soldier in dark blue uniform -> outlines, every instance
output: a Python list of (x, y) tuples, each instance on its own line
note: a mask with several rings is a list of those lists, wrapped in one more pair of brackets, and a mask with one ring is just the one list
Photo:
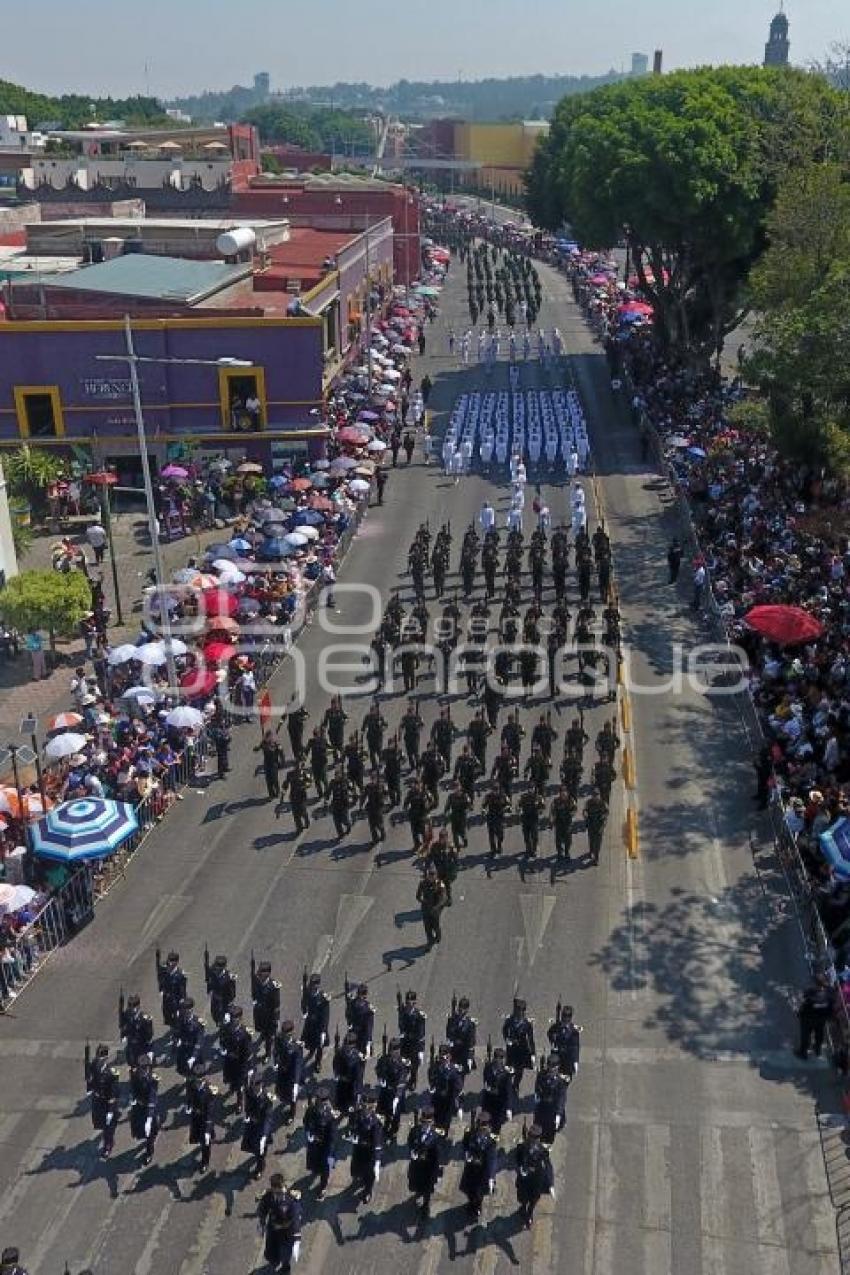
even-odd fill
[(141, 1055), (150, 1051), (153, 1038), (153, 1023), (150, 1015), (142, 1011), (139, 996), (132, 993), (124, 1006), (123, 996), (119, 998), (119, 1031), (125, 1050), (125, 1058), (128, 1066), (132, 1068), (136, 1066)]
[(229, 1095), (236, 1095), (236, 1110), (241, 1110), (245, 1083), (247, 1081), (253, 1058), (253, 1042), (250, 1033), (242, 1021), (243, 1013), (242, 1007), (234, 1004), (230, 1008), (227, 1021), (222, 1024), (219, 1035), (219, 1049), (223, 1059), (223, 1078)]
[(326, 1193), (329, 1177), (336, 1159), (337, 1117), (332, 1107), (329, 1094), (326, 1089), (321, 1089), (315, 1097), (311, 1099), (305, 1110), (303, 1121), (307, 1143), (306, 1152), (306, 1172), (319, 1178), (318, 1200), (322, 1200)]
[(410, 1089), (416, 1091), (419, 1066), (424, 1059), (427, 1017), (417, 1004), (417, 993), (409, 989), (402, 1002), (400, 989), (397, 993), (398, 1027), (402, 1055), (410, 1068)]
[(259, 1178), (264, 1171), (267, 1153), (271, 1142), (271, 1136), (273, 1105), (273, 1093), (263, 1088), (261, 1078), (254, 1073), (249, 1078), (244, 1090), (244, 1122), (240, 1149), (255, 1157), (255, 1161), (252, 1176)]
[(218, 1091), (204, 1074), (204, 1069), (202, 1063), (196, 1063), (187, 1081), (185, 1110), (189, 1118), (189, 1144), (200, 1148), (199, 1171), (204, 1172), (209, 1168), (217, 1121)]
[(130, 1081), (131, 1092), (130, 1125), (131, 1134), (136, 1140), (144, 1143), (143, 1165), (149, 1164), (152, 1160), (157, 1136), (160, 1128), (159, 1109), (159, 1077), (153, 1070), (153, 1058), (149, 1055), (143, 1055), (131, 1074)]
[(354, 1032), (348, 1032), (341, 1044), (336, 1047), (333, 1059), (333, 1072), (336, 1082), (335, 1108), (343, 1115), (348, 1114), (356, 1105), (362, 1091), (365, 1066), (365, 1057), (358, 1048), (357, 1038)]
[(266, 960), (256, 966), (252, 953), (251, 964), (251, 976), (253, 1011), (253, 1026), (259, 1040), (263, 1041), (264, 1051), (264, 1060), (268, 1061), (271, 1056), (272, 1046), (279, 1022), (281, 998), (281, 984), (271, 977), (271, 964)]
[(519, 1095), (523, 1072), (536, 1066), (536, 1052), (533, 1025), (526, 1015), (526, 1002), (519, 998), (514, 998), (512, 1012), (503, 1022), (502, 1033), (506, 1048), (506, 1061), (514, 1073), (516, 1080), (516, 1090)]
[(180, 966), (178, 953), (172, 950), (168, 954), (165, 964), (162, 963), (160, 949), (156, 949), (156, 967), (158, 986), (161, 996), (162, 1013), (165, 1024), (172, 1029), (178, 1015), (180, 1003), (187, 996), (187, 976)]
[(282, 1107), (282, 1116), (284, 1124), (291, 1124), (295, 1118), (298, 1095), (303, 1083), (304, 1065), (304, 1047), (295, 1037), (293, 1020), (284, 1020), (275, 1039), (273, 1052), (275, 1067), (275, 1082), (277, 1095)]
[(0, 1255), (0, 1275), (27, 1275), (26, 1270), (19, 1264), (20, 1260), (20, 1253), (17, 1247), (11, 1246), (3, 1249)]
[(453, 1120), (458, 1113), (464, 1080), (463, 1072), (452, 1060), (452, 1049), (447, 1042), (440, 1046), (437, 1057), (432, 1060), (428, 1069), (428, 1084), (437, 1128), (447, 1138)]
[(373, 1095), (363, 1095), (351, 1117), (349, 1135), (353, 1144), (350, 1167), (351, 1181), (356, 1190), (359, 1186), (363, 1192), (363, 1202), (368, 1204), (371, 1200), (374, 1187), (380, 1176), (380, 1168), (384, 1142), (384, 1128), (376, 1109), (376, 1101)]
[(476, 1067), (475, 1050), (477, 1039), (477, 1022), (469, 1013), (470, 1003), (467, 997), (463, 996), (458, 1001), (453, 995), (451, 1011), (447, 1018), (445, 1036), (451, 1047), (452, 1061), (459, 1066), (465, 1078)]
[(562, 1005), (558, 1003), (555, 1019), (548, 1028), (547, 1037), (549, 1044), (558, 1055), (560, 1071), (569, 1083), (578, 1074), (580, 1055), (580, 1034), (582, 1029), (573, 1022), (573, 1007), (569, 1005)]
[(408, 1188), (414, 1197), (421, 1200), (421, 1211), (423, 1218), (429, 1217), (431, 1198), (441, 1173), (441, 1140), (434, 1123), (434, 1110), (427, 1106), (415, 1120), (408, 1136), (409, 1161), (408, 1166)]
[(301, 1011), (303, 1016), (301, 1040), (304, 1046), (306, 1058), (315, 1060), (315, 1068), (317, 1072), (321, 1070), (323, 1052), (328, 1043), (329, 1017), (329, 998), (321, 987), (321, 976), (315, 973), (308, 977), (305, 969), (302, 979)]
[(290, 1272), (292, 1263), (297, 1263), (300, 1255), (302, 1215), (299, 1193), (286, 1187), (282, 1174), (273, 1174), (270, 1180), (270, 1187), (258, 1198), (257, 1207), (258, 1222), (265, 1238), (264, 1257), (274, 1272)]
[(181, 1003), (177, 1019), (172, 1030), (172, 1047), (175, 1068), (184, 1077), (189, 1075), (195, 1063), (202, 1058), (205, 1033), (204, 1025), (194, 1011), (194, 1000), (186, 997)]
[(205, 975), (206, 989), (209, 996), (210, 1013), (215, 1026), (219, 1028), (229, 1007), (236, 998), (237, 975), (229, 970), (226, 955), (217, 955), (212, 963), (209, 962), (209, 951), (205, 948)]
[(548, 1145), (552, 1144), (558, 1131), (563, 1127), (566, 1113), (567, 1083), (561, 1073), (557, 1053), (551, 1053), (539, 1071), (535, 1080), (534, 1103), (534, 1123), (540, 1127), (542, 1140)]
[(541, 1129), (536, 1125), (532, 1125), (516, 1150), (515, 1157), (516, 1179), (516, 1189), (520, 1215), (527, 1230), (531, 1227), (536, 1206), (542, 1195), (548, 1192), (554, 1197), (554, 1176), (548, 1150), (541, 1140)]
[(397, 1138), (401, 1116), (403, 1115), (410, 1084), (410, 1069), (401, 1052), (401, 1042), (394, 1038), (389, 1041), (388, 1050), (377, 1059), (376, 1073), (379, 1084), (378, 1105), (378, 1113), (384, 1123), (384, 1128), (387, 1139), (394, 1142)]
[(111, 1154), (114, 1144), (115, 1130), (118, 1122), (120, 1106), (120, 1079), (118, 1070), (109, 1064), (109, 1048), (104, 1044), (99, 1044), (95, 1052), (95, 1058), (91, 1059), (88, 1044), (85, 1053), (85, 1078), (86, 1090), (91, 1096), (91, 1116), (93, 1128), (102, 1134), (101, 1155), (104, 1159)]
[(481, 1108), (490, 1115), (492, 1128), (496, 1136), (500, 1133), (503, 1125), (511, 1119), (517, 1103), (513, 1072), (507, 1065), (505, 1050), (501, 1046), (494, 1049), (490, 1057), (488, 1045), (488, 1058), (483, 1069), (483, 1088), (481, 1098)]
[(470, 1213), (477, 1219), (480, 1215), (484, 1197), (494, 1191), (497, 1166), (497, 1140), (491, 1130), (489, 1113), (481, 1112), (475, 1120), (474, 1126), (466, 1131), (463, 1138), (464, 1166), (460, 1181), (460, 1190), (466, 1196)]
[(345, 1015), (349, 1031), (354, 1034), (358, 1050), (367, 1058), (371, 1056), (374, 1030), (374, 1010), (368, 998), (368, 986), (364, 983), (354, 986), (346, 980), (345, 993), (346, 1004)]

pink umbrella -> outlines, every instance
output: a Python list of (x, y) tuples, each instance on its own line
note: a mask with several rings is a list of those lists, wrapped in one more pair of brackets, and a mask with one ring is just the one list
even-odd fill
[(188, 470), (178, 465), (168, 464), (161, 472), (161, 476), (168, 479), (184, 479), (188, 477)]

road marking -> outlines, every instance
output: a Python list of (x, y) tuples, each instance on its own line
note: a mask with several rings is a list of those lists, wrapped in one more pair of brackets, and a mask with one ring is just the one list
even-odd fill
[[(173, 1198), (165, 1204), (151, 1227), (144, 1247), (136, 1263), (134, 1270), (134, 1275), (151, 1275), (156, 1269), (154, 1264), (159, 1246), (162, 1233), (170, 1216), (174, 1202)], [(87, 1257), (87, 1263), (93, 1267), (93, 1259), (90, 1253)]]
[(672, 1259), (670, 1155), (670, 1129), (668, 1125), (650, 1124), (645, 1129), (644, 1193), (644, 1247), (646, 1259), (646, 1270), (654, 1275), (664, 1275), (671, 1270)]
[(66, 1119), (58, 1114), (49, 1116), (40, 1124), (19, 1171), (17, 1180), (0, 1200), (0, 1223), (17, 1215), (21, 1202), (37, 1179), (39, 1169), (45, 1159), (56, 1147), (66, 1128)]
[[(805, 1222), (801, 1219), (795, 1226), (792, 1215), (790, 1222), (797, 1235), (801, 1233), (808, 1222), (811, 1228), (813, 1243), (805, 1243), (805, 1247), (837, 1258), (836, 1229), (836, 1215), (829, 1194), (820, 1134), (802, 1134), (799, 1161), (802, 1171), (803, 1187), (798, 1202), (806, 1208), (808, 1216)], [(789, 1213), (793, 1213), (793, 1206)]]
[(726, 1183), (724, 1169), (722, 1141), (722, 1129), (713, 1125), (700, 1130), (700, 1190), (702, 1275), (726, 1275), (725, 1246), (726, 1227), (725, 1218)]
[(150, 912), (138, 936), (137, 942), (133, 950), (126, 959), (126, 965), (132, 965), (145, 953), (155, 938), (161, 935), (194, 901), (194, 897), (185, 895), (165, 895), (160, 898)]
[[(195, 1240), (179, 1268), (179, 1275), (207, 1275), (207, 1262), (218, 1242), (220, 1230), (224, 1221), (227, 1205), (226, 1199), (222, 1193), (217, 1192), (206, 1209), (197, 1229)], [(234, 1174), (237, 1167), (245, 1158), (245, 1154), (241, 1149), (241, 1138), (232, 1148), (223, 1171), (219, 1171), (219, 1178)]]
[(532, 894), (525, 893), (518, 896), (523, 919), (524, 929), (525, 960), (530, 969), (533, 964), (536, 956), (542, 945), (544, 935), (556, 902), (556, 893), (541, 892)]
[(350, 943), (357, 929), (368, 914), (374, 902), (373, 896), (361, 894), (342, 894), (340, 898), (337, 911), (337, 918), (329, 959), (330, 966), (335, 966)]
[(612, 1126), (602, 1123), (599, 1127), (598, 1149), (597, 1196), (595, 1215), (595, 1241), (593, 1247), (594, 1262), (592, 1267), (593, 1275), (615, 1275), (615, 1247), (617, 1216), (615, 1197), (617, 1177), (613, 1146)]
[(775, 1143), (773, 1133), (763, 1129), (751, 1129), (748, 1134), (757, 1237), (761, 1248), (759, 1255), (764, 1275), (790, 1275), (790, 1268), (783, 1216), (784, 1211), (777, 1168)]

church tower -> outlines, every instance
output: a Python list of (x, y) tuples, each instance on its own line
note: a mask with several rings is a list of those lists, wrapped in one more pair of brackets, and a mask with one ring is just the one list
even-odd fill
[(765, 46), (764, 66), (787, 66), (789, 62), (790, 43), (789, 38), (789, 20), (781, 8), (771, 21), (768, 41)]

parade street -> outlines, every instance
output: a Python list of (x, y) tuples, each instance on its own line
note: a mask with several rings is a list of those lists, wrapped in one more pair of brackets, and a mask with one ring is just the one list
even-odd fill
[[(561, 329), (567, 356), (558, 366), (525, 365), (522, 386), (553, 388), (570, 376), (585, 405), (598, 481), (585, 480), (590, 533), (605, 519), (621, 607), (635, 767), (630, 799), (638, 817), (635, 858), (625, 848), (626, 790), (618, 773), (598, 866), (587, 857), (587, 832), (577, 823), (570, 865), (556, 867), (551, 829), (542, 830), (539, 857), (523, 868), (521, 828), (509, 823), (503, 856), (491, 862), (479, 798), (438, 945), (425, 946), (408, 821), (394, 811), (378, 864), (362, 817), (339, 842), (324, 804), (310, 802), (311, 825), (297, 836), (286, 800), (278, 818), (265, 790), (255, 722), (234, 726), (230, 774), (195, 783), (145, 843), (86, 931), (56, 955), (0, 1024), (0, 1230), (22, 1248), (30, 1275), (61, 1275), (64, 1263), (105, 1275), (237, 1275), (265, 1271), (254, 1200), (273, 1171), (297, 1185), (305, 1178), (302, 1120), (277, 1131), (262, 1183), (250, 1180), (232, 1101), (211, 1156), (215, 1175), (198, 1175), (182, 1109), (183, 1079), (158, 1058), (166, 1116), (153, 1163), (144, 1167), (122, 1119), (111, 1159), (100, 1159), (85, 1097), (83, 1055), (86, 1041), (118, 1047), (118, 992), (138, 992), (163, 1042), (154, 951), (177, 950), (198, 1012), (211, 1029), (204, 986), (203, 949), (227, 955), (250, 1019), (249, 959), (267, 959), (281, 985), (282, 1014), (299, 1024), (302, 971), (319, 972), (330, 999), (330, 1030), (344, 1023), (343, 981), (366, 982), (375, 1011), (375, 1044), (396, 1032), (396, 993), (414, 989), (438, 1046), (454, 993), (468, 996), (478, 1025), (479, 1070), (466, 1077), (464, 1108), (452, 1131), (456, 1145), (476, 1102), (488, 1034), (497, 1045), (514, 995), (526, 999), (541, 1051), (557, 1002), (570, 1003), (583, 1030), (580, 1072), (570, 1088), (565, 1127), (552, 1146), (556, 1197), (542, 1199), (530, 1231), (517, 1217), (512, 1171), (503, 1163), (477, 1224), (470, 1225), (458, 1187), (463, 1164), (456, 1147), (433, 1197), (430, 1221), (420, 1224), (407, 1190), (407, 1114), (368, 1204), (354, 1205), (344, 1140), (324, 1200), (304, 1184), (301, 1273), (501, 1275), (508, 1270), (603, 1275), (822, 1275), (837, 1271), (836, 1217), (828, 1190), (822, 1145), (838, 1134), (815, 1113), (836, 1110), (827, 1061), (796, 1059), (791, 991), (804, 979), (796, 925), (778, 881), (767, 830), (754, 812), (750, 758), (734, 701), (706, 696), (696, 675), (670, 680), (686, 652), (708, 638), (691, 608), (689, 564), (678, 587), (667, 583), (666, 551), (677, 526), (669, 492), (641, 450), (624, 402), (561, 274), (543, 265), (540, 327)], [(456, 483), (417, 449), (412, 465), (390, 469), (383, 506), (373, 505), (339, 573), (337, 612), (314, 620), (297, 642), (310, 677), (305, 739), (330, 703), (314, 677), (321, 653), (369, 623), (371, 607), (359, 584), (411, 600), (407, 552), (420, 524), (451, 524), (453, 539), (447, 594), (458, 588), (459, 544), (488, 497), (503, 529), (511, 488), (475, 472)], [(433, 430), (438, 439), (459, 393), (509, 387), (505, 357), (488, 379), (483, 366), (448, 354), (448, 334), (468, 327), (463, 267), (455, 260), (415, 376), (431, 376)], [(527, 758), (532, 727), (550, 707), (558, 757), (576, 705), (542, 698), (520, 706)], [(500, 1139), (511, 1152), (532, 1117), (529, 1077)], [(623, 709), (600, 698), (585, 714), (587, 772), (596, 734)], [(428, 731), (440, 707), (426, 671), (415, 690)], [(554, 525), (569, 518), (567, 487), (543, 485)], [(287, 703), (294, 683), (291, 660), (270, 685), (274, 706)], [(407, 708), (399, 688), (379, 701), (392, 731)], [(361, 724), (372, 697), (346, 697), (347, 733)], [(461, 694), (451, 700), (452, 718), (464, 732), (475, 708)], [(278, 736), (290, 761), (286, 728)], [(535, 523), (526, 505), (526, 537)]]

